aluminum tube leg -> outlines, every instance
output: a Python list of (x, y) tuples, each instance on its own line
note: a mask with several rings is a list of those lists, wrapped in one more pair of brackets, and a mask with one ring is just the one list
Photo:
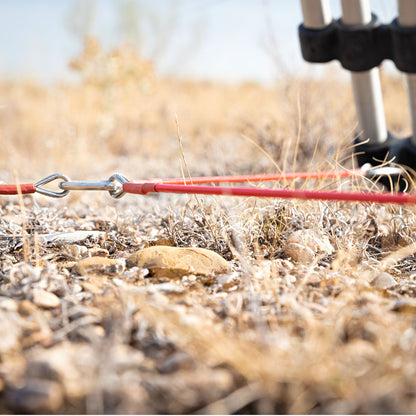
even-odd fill
[[(416, 0), (399, 0), (398, 3), (399, 16), (398, 17), (398, 22), (402, 27), (416, 26)], [(408, 95), (409, 99), (412, 129), (413, 136), (412, 137), (412, 144), (416, 147), (416, 74), (406, 74), (406, 78), (408, 87)]]
[[(351, 75), (355, 105), (357, 114), (358, 126), (363, 138), (369, 138), (370, 144), (381, 143), (386, 141), (388, 134), (386, 125), (379, 73), (378, 68), (374, 68), (368, 71), (352, 72)], [(342, 12), (342, 22), (346, 25), (363, 25), (368, 24), (371, 20), (371, 10), (367, 0), (341, 0)]]
[(301, 3), (303, 15), (303, 24), (305, 28), (312, 29), (321, 29), (326, 27), (331, 23), (332, 19), (329, 2), (328, 0), (301, 0)]

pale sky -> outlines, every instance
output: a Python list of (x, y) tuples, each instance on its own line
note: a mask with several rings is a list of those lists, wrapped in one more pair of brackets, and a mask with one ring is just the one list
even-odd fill
[[(156, 68), (159, 74), (174, 74), (184, 77), (237, 82), (246, 81), (272, 82), (284, 71), (309, 73), (318, 70), (319, 65), (307, 65), (302, 62), (297, 35), (297, 26), (302, 20), (299, 0), (0, 0), (0, 77), (32, 77), (46, 82), (77, 79), (68, 68), (68, 61), (78, 54), (82, 47), (80, 39), (75, 33), (73, 28), (78, 27), (99, 38), (107, 49), (118, 45), (122, 37), (121, 10), (137, 32), (138, 45), (144, 55), (155, 60)], [(394, 16), (395, 0), (374, 0), (370, 3), (382, 20), (389, 20)], [(331, 0), (334, 17), (340, 17), (339, 1)], [(279, 59), (276, 65), (276, 51)]]

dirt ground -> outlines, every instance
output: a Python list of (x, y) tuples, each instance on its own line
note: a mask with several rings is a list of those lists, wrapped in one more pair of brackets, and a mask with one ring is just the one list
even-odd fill
[[(208, 413), (416, 413), (416, 232), (415, 207), (409, 206), (216, 197), (129, 195), (115, 201), (106, 193), (73, 192), (63, 200), (52, 199), (39, 195), (0, 197), (0, 412), (5, 413)], [(185, 175), (229, 174), (285, 172), (353, 167), (352, 143), (356, 126), (349, 85), (329, 73), (323, 80), (285, 79), (268, 88), (253, 84), (234, 86), (159, 78), (130, 51), (120, 51), (111, 57), (112, 65), (91, 46), (72, 66), (83, 74), (83, 84), (42, 86), (32, 82), (0, 82), (0, 180), (5, 183), (34, 182), (56, 171), (75, 179), (106, 179), (117, 170), (132, 180)], [(227, 273), (176, 270), (175, 264), (159, 269), (132, 264), (130, 255), (149, 246), (165, 251), (167, 246), (208, 248), (227, 261)], [(389, 127), (401, 136), (408, 133), (406, 94), (402, 81), (383, 76), (384, 98)], [(314, 189), (372, 189), (376, 186), (363, 179), (280, 183), (272, 186)], [(176, 118), (180, 129), (182, 151), (178, 138)]]

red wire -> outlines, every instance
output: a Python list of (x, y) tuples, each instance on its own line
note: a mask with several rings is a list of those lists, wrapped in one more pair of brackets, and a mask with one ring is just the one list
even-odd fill
[[(316, 200), (348, 201), (382, 203), (409, 204), (416, 204), (416, 194), (380, 192), (382, 193), (367, 192), (304, 190), (280, 189), (267, 189), (244, 187), (214, 186), (203, 186), (195, 184), (230, 182), (251, 182), (279, 180), (334, 178), (357, 176), (363, 176), (361, 168), (349, 171), (304, 172), (280, 174), (200, 177), (189, 179), (178, 178), (134, 183), (130, 182), (123, 183), (123, 189), (126, 193), (139, 194), (143, 195), (153, 192), (192, 194), (219, 195), (274, 198)], [(17, 185), (0, 185), (0, 195), (15, 195), (19, 193)], [(36, 193), (36, 188), (34, 184), (20, 184), (20, 193), (25, 194)]]
[(140, 183), (127, 182), (123, 184), (123, 189), (126, 193), (139, 194), (143, 195), (152, 192), (175, 193), (215, 195), (257, 197), (312, 200), (323, 200), (346, 201), (384, 203), (405, 204), (416, 204), (416, 195), (412, 194), (383, 192), (379, 193), (369, 192), (356, 192), (301, 190), (279, 189), (268, 189), (241, 187), (208, 186), (190, 185), (182, 185), (150, 182)]
[(167, 184), (190, 184), (221, 183), (255, 182), (268, 181), (290, 180), (299, 179), (320, 179), (339, 178), (359, 176), (363, 176), (364, 171), (361, 169), (352, 169), (354, 170), (336, 171), (301, 172), (299, 172), (280, 174), (266, 174), (246, 175), (201, 177), (185, 178), (159, 179), (149, 179), (149, 181)]
[[(16, 195), (19, 193), (17, 185), (0, 185), (0, 195)], [(26, 194), (35, 193), (36, 189), (34, 184), (22, 184), (21, 183), (20, 188), (22, 194)]]

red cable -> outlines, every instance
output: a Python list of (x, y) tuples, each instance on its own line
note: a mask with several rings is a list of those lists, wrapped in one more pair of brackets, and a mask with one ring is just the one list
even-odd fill
[(126, 193), (139, 194), (143, 195), (152, 192), (175, 193), (215, 195), (257, 197), (312, 200), (322, 200), (345, 201), (385, 203), (404, 204), (416, 204), (416, 194), (380, 192), (382, 193), (367, 192), (356, 192), (300, 190), (282, 189), (268, 189), (241, 187), (182, 185), (149, 182), (143, 183), (137, 183), (127, 182), (123, 184), (123, 189)]
[(361, 169), (352, 169), (354, 170), (334, 171), (302, 172), (298, 172), (281, 174), (266, 174), (246, 175), (201, 177), (185, 178), (159, 179), (149, 179), (149, 181), (167, 184), (190, 184), (221, 183), (255, 182), (268, 181), (290, 180), (299, 179), (320, 179), (339, 178), (361, 176), (366, 172)]
[[(19, 193), (17, 185), (0, 185), (0, 195), (16, 195)], [(34, 184), (20, 184), (20, 193), (25, 194), (35, 193), (36, 189)]]

